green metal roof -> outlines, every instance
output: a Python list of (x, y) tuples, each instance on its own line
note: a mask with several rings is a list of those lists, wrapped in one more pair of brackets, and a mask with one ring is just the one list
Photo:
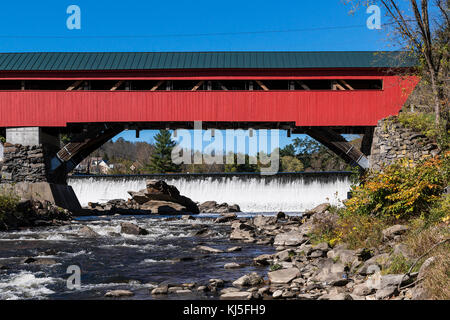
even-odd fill
[(162, 52), (140, 53), (136, 52), (118, 53), (113, 52), (93, 53), (0, 53), (0, 71), (73, 71), (96, 70), (138, 70), (179, 69), (284, 69), (307, 68), (375, 68), (398, 67), (410, 67), (415, 65), (414, 60), (408, 57), (405, 52), (375, 52), (363, 51), (355, 52), (350, 52)]

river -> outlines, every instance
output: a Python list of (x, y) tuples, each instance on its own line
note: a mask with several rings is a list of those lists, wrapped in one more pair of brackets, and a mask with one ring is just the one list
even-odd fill
[[(208, 284), (209, 279), (218, 278), (226, 281), (226, 286), (241, 276), (254, 271), (262, 275), (267, 273), (268, 267), (257, 267), (252, 264), (252, 259), (258, 255), (274, 253), (274, 248), (270, 246), (229, 241), (230, 226), (213, 223), (214, 214), (200, 214), (193, 221), (164, 216), (134, 216), (78, 217), (68, 225), (56, 227), (43, 227), (18, 231), (0, 232), (0, 299), (103, 299), (107, 291), (119, 289), (131, 290), (134, 294), (130, 299), (218, 299), (217, 294), (209, 293), (172, 294), (168, 296), (152, 296), (149, 291), (162, 283), (180, 284), (185, 283)], [(129, 190), (135, 191), (145, 188), (145, 179), (163, 179), (168, 183), (176, 186), (180, 192), (198, 202), (213, 200), (232, 204), (237, 203), (245, 213), (238, 214), (247, 217), (260, 214), (272, 215), (279, 211), (287, 212), (291, 215), (301, 215), (303, 211), (326, 201), (336, 204), (345, 198), (350, 188), (349, 173), (324, 173), (320, 174), (288, 174), (265, 177), (250, 174), (242, 175), (199, 175), (88, 177), (73, 177), (68, 180), (83, 206), (90, 202), (102, 202), (118, 198), (127, 199)], [(72, 264), (81, 268), (81, 288), (73, 291), (67, 287), (68, 269)], [(134, 236), (120, 233), (120, 223), (126, 221), (135, 223), (149, 231), (148, 235)], [(234, 246), (242, 247), (241, 251), (212, 254), (206, 254), (196, 249), (199, 244), (225, 250)], [(84, 226), (88, 226), (101, 236), (95, 238), (83, 238), (78, 231)], [(48, 264), (24, 263), (29, 256), (35, 259), (47, 259)], [(224, 265), (233, 262), (243, 264), (243, 268), (227, 270)], [(207, 228), (211, 234), (204, 237), (193, 236), (201, 228)]]
[[(122, 289), (131, 290), (135, 295), (129, 299), (218, 299), (216, 295), (205, 293), (196, 293), (185, 295), (172, 295), (161, 297), (149, 295), (149, 290), (163, 282), (178, 284), (187, 283), (208, 284), (209, 279), (218, 278), (232, 282), (240, 276), (253, 271), (263, 274), (268, 268), (252, 266), (252, 258), (260, 254), (273, 253), (273, 248), (254, 244), (234, 243), (227, 239), (229, 226), (214, 224), (211, 219), (203, 216), (188, 222), (181, 219), (172, 220), (166, 217), (140, 216), (138, 217), (85, 217), (78, 219), (69, 226), (37, 228), (30, 230), (0, 233), (0, 265), (6, 266), (7, 270), (0, 270), (0, 300), (7, 299), (103, 299), (106, 292), (110, 290)], [(70, 275), (65, 272), (70, 265), (78, 265), (81, 269), (81, 290), (71, 290), (67, 289), (67, 280)], [(120, 223), (125, 221), (132, 222), (150, 231), (148, 236), (137, 236), (120, 234)], [(234, 246), (241, 246), (243, 251), (217, 254), (205, 254), (195, 249), (200, 244), (224, 250)], [(77, 231), (85, 224), (101, 235), (99, 238), (80, 238)], [(28, 257), (53, 259), (55, 264), (45, 265), (27, 264), (23, 261)], [(208, 228), (213, 234), (207, 237), (193, 237), (192, 233), (204, 227)], [(224, 264), (235, 262), (246, 266), (236, 270), (224, 270)]]

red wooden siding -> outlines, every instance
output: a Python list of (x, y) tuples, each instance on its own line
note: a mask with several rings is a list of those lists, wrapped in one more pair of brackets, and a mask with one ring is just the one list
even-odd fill
[(384, 90), (334, 91), (185, 91), (113, 91), (0, 91), (0, 127), (43, 126), (63, 127), (68, 123), (107, 122), (202, 121), (229, 122), (295, 122), (297, 126), (373, 126), (381, 119), (387, 116), (397, 114), (419, 80), (414, 77), (405, 79), (395, 76), (371, 76), (366, 79), (375, 78), (384, 80)]

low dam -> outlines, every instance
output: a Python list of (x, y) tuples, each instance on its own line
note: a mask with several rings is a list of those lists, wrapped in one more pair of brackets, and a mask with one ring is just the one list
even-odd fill
[(182, 194), (197, 202), (213, 200), (219, 203), (226, 202), (230, 204), (238, 204), (243, 212), (275, 212), (279, 211), (292, 212), (302, 212), (324, 202), (336, 204), (347, 198), (347, 192), (351, 189), (350, 172), (316, 172), (312, 173), (281, 173), (271, 176), (262, 176), (258, 174), (245, 173), (233, 174), (182, 174), (148, 175), (98, 176), (71, 176), (67, 183), (72, 186), (82, 206), (86, 206), (88, 202), (104, 202), (114, 199), (127, 199), (131, 196), (126, 191), (137, 191), (145, 188), (147, 179), (161, 179), (178, 188)]

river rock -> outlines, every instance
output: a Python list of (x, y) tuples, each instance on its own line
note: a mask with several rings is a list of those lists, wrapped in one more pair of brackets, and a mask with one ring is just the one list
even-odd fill
[(285, 213), (283, 212), (278, 212), (276, 218), (277, 221), (286, 219), (287, 217)]
[(300, 276), (300, 272), (299, 269), (295, 268), (291, 268), (287, 269), (283, 269), (275, 271), (269, 272), (268, 275), (269, 281), (273, 284), (285, 284), (289, 283), (294, 279)]
[(237, 263), (228, 263), (224, 265), (224, 268), (227, 269), (232, 269), (241, 268), (241, 265)]
[(153, 214), (172, 214), (185, 213), (190, 211), (184, 206), (178, 203), (167, 201), (152, 200), (143, 204), (140, 208), (143, 210), (151, 212)]
[(383, 230), (382, 233), (385, 239), (393, 239), (395, 236), (404, 234), (409, 228), (405, 225), (395, 225)]
[(364, 283), (360, 284), (359, 284), (355, 286), (354, 286), (353, 290), (353, 294), (355, 295), (362, 296), (366, 296), (372, 294), (374, 290), (367, 287), (368, 286)]
[(252, 293), (250, 292), (243, 291), (240, 291), (236, 292), (229, 292), (221, 295), (220, 298), (222, 300), (250, 300), (252, 297)]
[(356, 251), (343, 248), (334, 248), (334, 249), (327, 252), (327, 257), (334, 260), (344, 264), (345, 265), (351, 265), (356, 261), (358, 260), (358, 256)]
[(208, 201), (201, 203), (198, 207), (200, 212), (203, 213), (221, 213), (219, 214), (232, 213), (241, 212), (240, 208), (237, 204), (231, 205), (224, 203), (219, 204), (215, 201)]
[(236, 246), (234, 247), (229, 248), (225, 251), (230, 252), (234, 252), (241, 251), (242, 249), (242, 247)]
[(141, 205), (149, 201), (149, 198), (146, 196), (145, 191), (146, 190), (142, 190), (137, 192), (132, 191), (128, 191), (128, 193), (132, 198), (134, 201)]
[(375, 295), (375, 296), (377, 300), (381, 300), (392, 297), (393, 295), (397, 293), (397, 287), (393, 286), (391, 286), (378, 290), (377, 291)]
[(281, 298), (283, 294), (283, 291), (281, 290), (275, 290), (277, 291), (273, 292), (272, 297), (275, 299)]
[(225, 214), (224, 214), (220, 217), (219, 217), (213, 222), (218, 223), (225, 223), (236, 219), (237, 217), (238, 216), (234, 213), (227, 213)]
[(134, 293), (128, 290), (114, 290), (112, 291), (108, 291), (105, 295), (105, 297), (110, 297), (114, 298), (123, 297), (129, 297), (134, 295)]
[(198, 246), (197, 249), (205, 252), (212, 253), (223, 253), (224, 251), (219, 249), (213, 248), (206, 246)]
[(304, 216), (309, 217), (315, 214), (319, 213), (323, 213), (327, 211), (330, 207), (330, 204), (328, 203), (323, 203), (308, 211), (304, 213)]
[(402, 274), (394, 274), (382, 275), (378, 273), (376, 273), (368, 278), (368, 279), (365, 283), (368, 288), (370, 289), (381, 290), (386, 289), (390, 287), (395, 287), (396, 289), (399, 284), (403, 284), (409, 281), (409, 276), (406, 276)]
[(220, 287), (220, 288), (224, 286), (225, 282), (223, 279), (219, 279), (215, 278), (209, 280), (209, 284), (214, 287)]
[(82, 237), (91, 238), (95, 238), (100, 236), (98, 233), (93, 230), (88, 226), (84, 226), (78, 231), (78, 235)]
[(275, 239), (274, 240), (274, 246), (298, 246), (307, 241), (309, 239), (303, 235), (303, 234), (295, 232), (290, 232), (288, 233), (283, 233), (276, 235)]
[(387, 252), (382, 254), (376, 255), (369, 259), (370, 260), (365, 261), (363, 265), (358, 271), (359, 274), (364, 276), (373, 274), (382, 269), (388, 267), (388, 266), (390, 262), (390, 256)]
[(161, 286), (153, 289), (151, 292), (152, 295), (164, 295), (168, 293), (168, 286), (166, 285), (162, 286)]
[(350, 294), (346, 293), (337, 293), (335, 294), (331, 293), (329, 294), (325, 294), (318, 298), (318, 300), (353, 300), (353, 299)]
[(149, 233), (147, 230), (140, 227), (135, 224), (126, 222), (122, 222), (121, 225), (121, 233), (135, 235), (148, 235)]
[(41, 265), (53, 265), (57, 263), (56, 260), (49, 258), (36, 258), (30, 257), (23, 260), (22, 263), (26, 264)]
[(277, 218), (275, 217), (271, 217), (259, 215), (260, 216), (256, 216), (253, 220), (253, 223), (256, 227), (261, 228), (263, 228), (268, 225), (272, 225), (276, 224), (277, 220)]
[(269, 265), (273, 258), (273, 256), (269, 254), (265, 254), (258, 256), (253, 259), (254, 263), (257, 265), (265, 266)]
[(263, 282), (263, 278), (260, 276), (255, 272), (253, 272), (253, 273), (245, 275), (236, 280), (231, 284), (236, 287), (244, 287), (255, 286)]
[(248, 224), (239, 222), (240, 221), (236, 221), (231, 224), (232, 231), (230, 235), (230, 240), (254, 240), (255, 232), (254, 233), (254, 228)]

